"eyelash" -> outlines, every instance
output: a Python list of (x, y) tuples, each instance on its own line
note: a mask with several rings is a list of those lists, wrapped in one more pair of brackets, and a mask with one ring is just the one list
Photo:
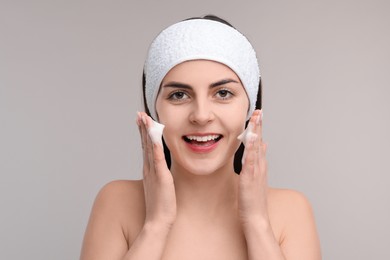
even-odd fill
[[(169, 100), (176, 101), (178, 102), (186, 99), (190, 96), (186, 92), (181, 90), (177, 90), (169, 94), (167, 98)], [(220, 95), (222, 91), (226, 92), (226, 96), (222, 97), (219, 97), (219, 99), (223, 100), (227, 100), (233, 97), (234, 95), (234, 93), (228, 89), (224, 88), (220, 88), (222, 89), (217, 90), (215, 94), (217, 96), (219, 93)], [(182, 94), (183, 96), (180, 98), (179, 99), (176, 95), (178, 94)], [(188, 97), (185, 97), (186, 96)]]
[(217, 96), (218, 92), (220, 95), (221, 91), (225, 91), (227, 96), (223, 97), (219, 97), (223, 100), (226, 100), (231, 98), (231, 97), (235, 95), (229, 90), (225, 88), (221, 88), (223, 89), (219, 89), (216, 93)]
[(182, 98), (177, 98), (176, 94), (177, 95), (178, 94), (182, 94), (188, 97), (189, 96), (185, 91), (177, 90), (179, 91), (175, 91), (169, 94), (167, 98), (168, 100), (179, 101), (183, 100), (183, 96)]

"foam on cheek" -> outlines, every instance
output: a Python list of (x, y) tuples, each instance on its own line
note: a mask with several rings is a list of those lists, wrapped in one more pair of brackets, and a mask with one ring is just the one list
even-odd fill
[(148, 128), (148, 133), (151, 139), (154, 144), (158, 144), (162, 145), (162, 136), (163, 130), (165, 126), (164, 125), (157, 122), (153, 120), (152, 121), (152, 126)]
[[(255, 133), (253, 133), (253, 123), (251, 122), (249, 122), (247, 127), (244, 131), (244, 132), (240, 134), (237, 138), (238, 139), (239, 139), (246, 147), (249, 142), (252, 142), (259, 136)], [(245, 160), (246, 154), (246, 149), (244, 149), (244, 153), (242, 159), (242, 163), (243, 165)]]

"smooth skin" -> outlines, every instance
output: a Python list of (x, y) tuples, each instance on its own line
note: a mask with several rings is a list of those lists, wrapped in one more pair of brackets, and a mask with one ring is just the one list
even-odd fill
[[(142, 112), (136, 115), (142, 141), (143, 155), (143, 181), (115, 181), (105, 185), (99, 193), (95, 201), (85, 235), (80, 260), (92, 260), (108, 259), (112, 260), (197, 259), (212, 259), (321, 260), (320, 246), (312, 210), (306, 197), (297, 191), (270, 188), (267, 183), (266, 145), (262, 139), (262, 112), (256, 109), (250, 120), (254, 126), (252, 130), (256, 137), (245, 142), (245, 159), (240, 175), (234, 174), (233, 163), (234, 154), (241, 142), (236, 138), (244, 129), (246, 116), (249, 103), (244, 89), (238, 77), (230, 68), (217, 62), (202, 60), (183, 62), (173, 68), (164, 79), (156, 103), (156, 108), (160, 122), (165, 125), (164, 139), (171, 152), (171, 169), (167, 168), (161, 144), (153, 144), (146, 131), (152, 124), (151, 118)], [(183, 136), (206, 134), (222, 135), (216, 146), (208, 152), (195, 151), (184, 141)]]

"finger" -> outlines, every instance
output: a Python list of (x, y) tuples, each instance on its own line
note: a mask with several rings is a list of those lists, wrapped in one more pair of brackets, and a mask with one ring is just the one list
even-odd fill
[(262, 121), (263, 115), (262, 110), (255, 110), (253, 118), (254, 125), (255, 125), (253, 129), (254, 133), (257, 137), (257, 138), (255, 142), (254, 148), (257, 154), (257, 165), (261, 166), (261, 165), (265, 159), (265, 152), (263, 151), (264, 147), (264, 145), (262, 135)]
[(251, 139), (247, 141), (244, 152), (245, 156), (243, 158), (242, 165), (243, 163), (241, 174), (243, 174), (253, 176), (255, 173), (256, 165), (258, 161), (258, 154), (256, 153), (256, 149), (255, 145), (256, 139), (254, 135)]
[(264, 175), (266, 170), (265, 149), (265, 145), (262, 141), (262, 110), (255, 110), (250, 119), (250, 124), (253, 126), (250, 130), (252, 134), (248, 136), (247, 144), (244, 151), (245, 157), (243, 160), (243, 168), (246, 172), (255, 176), (260, 175)]
[(262, 175), (267, 175), (267, 162), (266, 158), (267, 144), (263, 143), (261, 145), (259, 160), (259, 168)]
[(153, 146), (153, 157), (155, 174), (160, 177), (165, 177), (163, 176), (169, 172), (169, 171), (165, 158), (165, 156), (163, 148), (160, 144), (156, 143), (154, 143)]
[(139, 112), (137, 112), (137, 116), (136, 121), (138, 128), (139, 134), (140, 134), (142, 149), (144, 149), (145, 142), (144, 144), (144, 138), (142, 134), (142, 124), (141, 113)]
[(143, 171), (144, 177), (146, 176), (150, 169), (149, 165), (149, 158), (147, 149), (147, 137), (148, 139), (146, 127), (143, 119), (144, 113), (140, 112), (138, 114), (137, 121), (140, 125), (139, 126), (141, 137), (143, 153)]
[(261, 160), (265, 159), (266, 148), (266, 144), (265, 143), (261, 143), (259, 146), (259, 159)]
[(154, 171), (154, 163), (153, 148), (153, 144), (151, 139), (149, 133), (148, 129), (151, 127), (151, 119), (147, 114), (143, 113), (142, 116), (142, 121), (144, 125), (145, 136), (146, 140), (145, 151), (146, 149), (146, 154), (148, 161), (149, 172)]
[[(148, 134), (147, 145), (151, 152), (149, 157), (150, 169), (154, 168), (153, 169), (158, 176), (161, 172), (163, 174), (169, 171), (169, 170), (166, 163), (164, 151), (163, 147), (161, 143), (153, 142), (153, 141), (150, 135)], [(152, 127), (154, 122), (152, 120), (149, 116), (146, 116), (146, 131), (149, 133), (150, 128)]]
[(254, 132), (258, 137), (258, 144), (260, 144), (263, 142), (262, 129), (262, 124), (263, 114), (262, 110), (255, 110), (253, 115), (251, 119), (253, 118), (253, 122), (255, 126), (253, 130), (254, 130)]

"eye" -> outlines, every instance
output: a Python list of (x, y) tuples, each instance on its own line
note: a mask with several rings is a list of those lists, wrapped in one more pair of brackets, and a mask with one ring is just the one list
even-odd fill
[(168, 96), (169, 101), (170, 100), (177, 101), (184, 100), (188, 98), (188, 96), (185, 92), (181, 91), (176, 91), (172, 93)]
[(216, 96), (221, 99), (225, 100), (231, 98), (233, 95), (234, 94), (230, 91), (226, 89), (221, 89), (217, 91)]

